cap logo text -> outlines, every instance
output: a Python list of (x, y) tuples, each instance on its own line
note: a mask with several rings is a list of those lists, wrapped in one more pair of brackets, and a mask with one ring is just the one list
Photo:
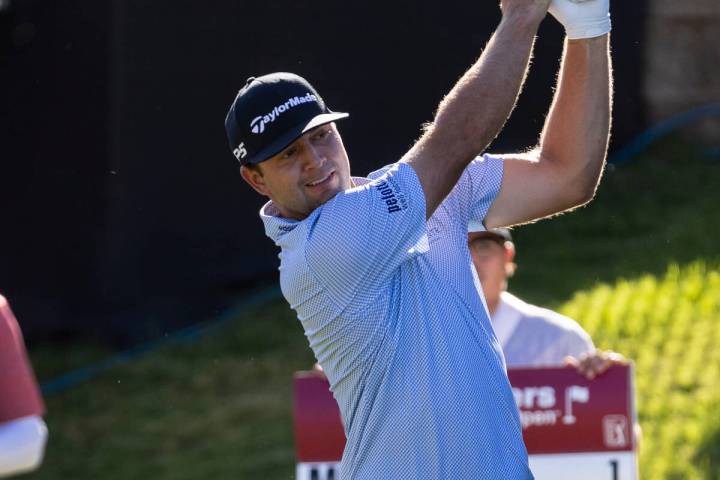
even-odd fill
[(308, 92), (305, 96), (295, 96), (290, 98), (282, 104), (276, 106), (267, 114), (255, 117), (250, 123), (251, 131), (255, 134), (260, 134), (264, 132), (266, 124), (272, 123), (282, 114), (299, 105), (309, 102), (318, 102), (317, 96)]

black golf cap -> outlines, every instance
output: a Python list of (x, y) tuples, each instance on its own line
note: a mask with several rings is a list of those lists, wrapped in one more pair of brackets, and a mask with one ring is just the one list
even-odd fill
[(256, 77), (249, 78), (232, 103), (225, 120), (225, 128), (231, 151), (242, 165), (257, 164), (277, 154), (306, 132), (318, 126), (350, 116), (348, 114), (330, 111), (316, 90), (304, 78), (284, 71)]

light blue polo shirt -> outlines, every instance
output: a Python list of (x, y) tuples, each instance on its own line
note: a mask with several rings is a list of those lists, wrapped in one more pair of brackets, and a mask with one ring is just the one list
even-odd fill
[(467, 243), (468, 223), (481, 223), (500, 187), (503, 168), (501, 159), (484, 155), (468, 165), (459, 182), (427, 222), (423, 189), (411, 165), (399, 162), (355, 181), (363, 184), (340, 193), (299, 222), (279, 217), (270, 202), (260, 211), (267, 234), (281, 247), (279, 272), (282, 291), (301, 322), (315, 356), (324, 369), (341, 412), (347, 439), (339, 477), (344, 480), (449, 479), (532, 479), (517, 410), (506, 374), (503, 357), (489, 320), (486, 307), (474, 286)]

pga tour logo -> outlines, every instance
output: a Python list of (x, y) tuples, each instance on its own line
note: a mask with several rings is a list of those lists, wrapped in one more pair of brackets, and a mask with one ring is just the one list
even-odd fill
[(269, 113), (255, 117), (250, 123), (252, 133), (257, 134), (263, 133), (266, 125), (275, 121), (280, 115), (297, 106), (309, 102), (318, 102), (317, 98), (315, 95), (308, 92), (303, 96), (295, 96), (290, 98), (282, 104), (275, 106)]

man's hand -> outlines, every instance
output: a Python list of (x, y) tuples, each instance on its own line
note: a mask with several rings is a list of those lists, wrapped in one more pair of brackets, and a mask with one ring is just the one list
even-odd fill
[(627, 365), (628, 363), (624, 356), (615, 352), (599, 350), (581, 355), (579, 359), (569, 356), (565, 358), (565, 365), (573, 367), (582, 375), (591, 380), (605, 372), (613, 365)]
[(552, 0), (549, 11), (565, 28), (568, 39), (581, 39), (597, 37), (609, 33), (611, 29), (611, 24), (609, 10), (609, 0)]

